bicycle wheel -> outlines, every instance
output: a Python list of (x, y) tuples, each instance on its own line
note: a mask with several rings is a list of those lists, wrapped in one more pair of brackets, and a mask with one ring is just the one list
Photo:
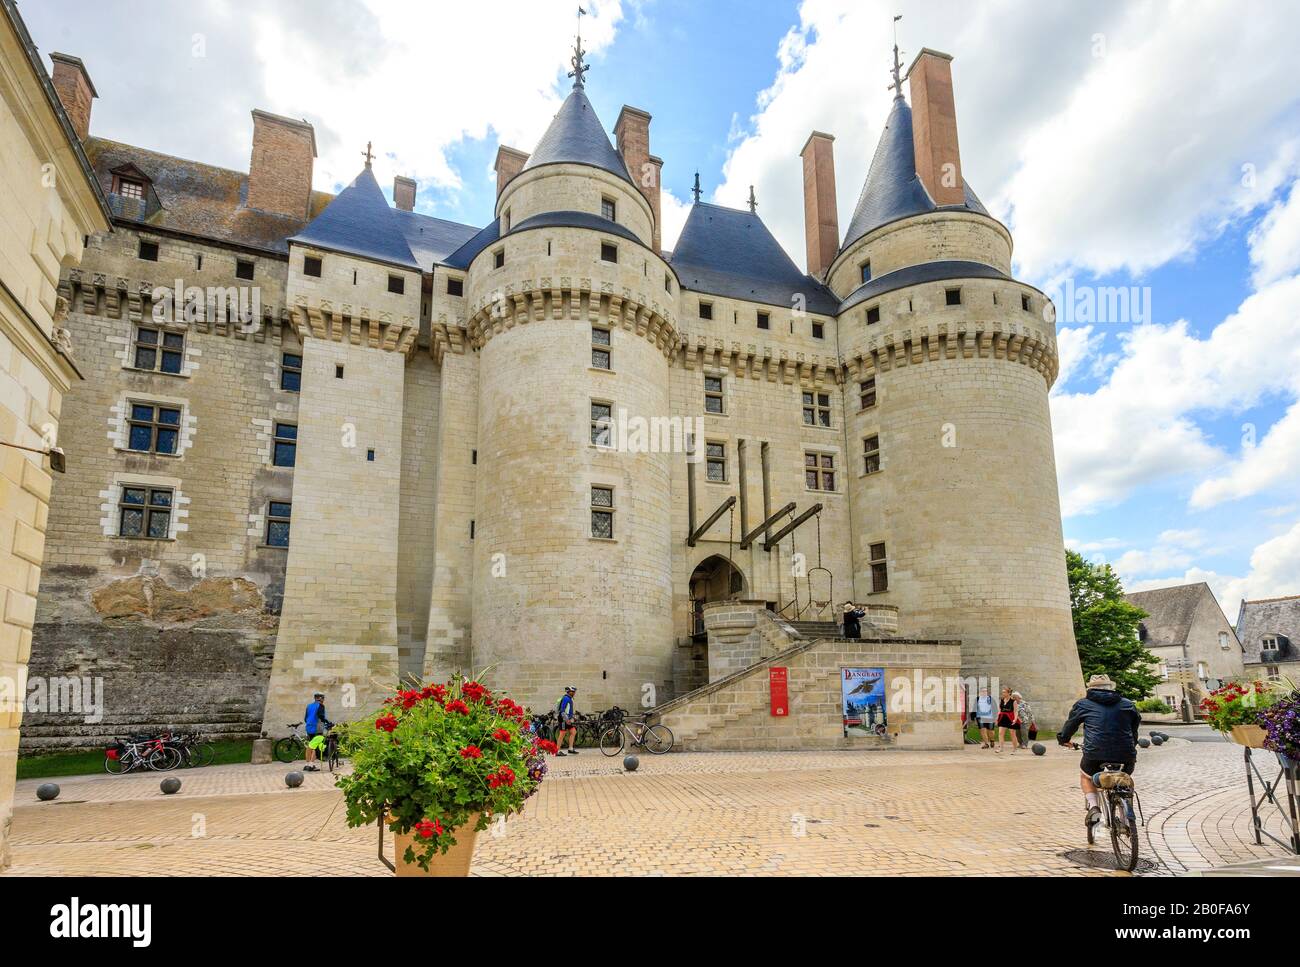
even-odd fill
[(194, 755), (197, 760), (195, 764), (201, 766), (208, 766), (214, 764), (216, 755), (216, 748), (214, 744), (210, 743), (202, 743), (194, 746)]
[(105, 771), (112, 775), (121, 775), (131, 770), (130, 767), (126, 761), (121, 757), (113, 758), (106, 755), (104, 763)]
[(660, 755), (667, 753), (672, 749), (674, 742), (674, 736), (669, 728), (661, 724), (657, 724), (647, 729), (642, 738), (642, 744), (651, 754)]
[(1124, 797), (1113, 795), (1109, 797), (1111, 841), (1118, 868), (1131, 872), (1137, 865), (1139, 846), (1137, 823), (1131, 802)]
[(176, 748), (169, 746), (164, 746), (150, 752), (145, 760), (147, 767), (154, 771), (170, 771), (180, 766), (182, 761), (182, 755)]
[(277, 741), (274, 748), (275, 759), (283, 763), (291, 763), (304, 756), (304, 748), (301, 742), (295, 737), (289, 736)]
[(623, 730), (618, 727), (612, 727), (605, 730), (600, 737), (600, 750), (605, 756), (610, 757), (616, 756), (623, 751), (625, 740)]

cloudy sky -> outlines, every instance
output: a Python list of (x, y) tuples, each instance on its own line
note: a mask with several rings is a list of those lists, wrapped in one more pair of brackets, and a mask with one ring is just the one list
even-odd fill
[[(1235, 621), (1238, 599), (1300, 593), (1300, 92), (1295, 64), (1300, 45), (1300, 2), (1071, 2), (1067, 0), (956, 2), (584, 0), (589, 94), (608, 128), (625, 102), (652, 112), (652, 151), (665, 158), (665, 244), (670, 246), (684, 218), (693, 172), (700, 171), (706, 199), (738, 207), (754, 184), (761, 214), (798, 263), (803, 261), (800, 148), (812, 128), (834, 133), (840, 224), (847, 225), (887, 109), (892, 15), (900, 12), (905, 64), (922, 45), (952, 53), (963, 170), (974, 189), (1015, 234), (1017, 275), (1058, 297), (1063, 373), (1052, 394), (1066, 541), (1087, 555), (1115, 564), (1131, 588), (1205, 579)], [(452, 3), (405, 0), (191, 0), (185, 4), (91, 0), (24, 0), (21, 10), (39, 47), (82, 56), (98, 89), (91, 133), (229, 167), (247, 169), (254, 106), (310, 120), (318, 136), (317, 188), (336, 190), (357, 174), (365, 142), (374, 141), (381, 184), (402, 173), (419, 179), (419, 209), (479, 226), (491, 218), (494, 155), (499, 142), (530, 151), (563, 96), (576, 5), (567, 0)], [(1088, 300), (1109, 289), (1098, 313)]]

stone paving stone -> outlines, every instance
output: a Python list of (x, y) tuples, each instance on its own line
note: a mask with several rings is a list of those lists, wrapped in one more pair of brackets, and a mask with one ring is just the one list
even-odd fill
[[(952, 752), (698, 753), (643, 758), (635, 775), (594, 751), (553, 760), (551, 775), (521, 815), (479, 836), (474, 875), (891, 875), (1124, 875), (1074, 864), (1062, 854), (1086, 847), (1076, 769), (1078, 754), (1051, 748), (1047, 756), (1000, 756), (970, 747)], [(35, 802), (36, 779), (17, 784), (11, 875), (390, 875), (376, 858), (377, 829), (348, 830), (340, 794), (328, 773), (309, 774), (299, 790), (284, 787), (285, 765), (215, 767), (178, 773), (185, 785), (178, 796), (162, 796), (156, 774), (67, 778), (56, 803)], [(1141, 853), (1165, 876), (1283, 854), (1274, 844), (1254, 845), (1240, 749), (1230, 744), (1177, 741), (1141, 753), (1137, 778), (1148, 823)], [(1279, 833), (1281, 820), (1270, 817), (1268, 828)]]

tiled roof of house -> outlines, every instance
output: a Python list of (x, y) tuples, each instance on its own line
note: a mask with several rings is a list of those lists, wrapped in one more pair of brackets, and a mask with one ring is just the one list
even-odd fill
[(1148, 635), (1145, 643), (1149, 647), (1182, 646), (1186, 643), (1198, 607), (1205, 595), (1213, 596), (1207, 583), (1198, 583), (1129, 593), (1125, 595), (1127, 600), (1148, 613), (1148, 617), (1141, 621)]
[(801, 297), (806, 311), (822, 314), (835, 314), (839, 302), (821, 282), (800, 271), (756, 213), (696, 202), (692, 207), (669, 261), (686, 290), (789, 308), (798, 304)]
[(1300, 595), (1241, 602), (1236, 630), (1245, 651), (1245, 662), (1261, 662), (1262, 640), (1265, 636), (1280, 636), (1283, 647), (1282, 661), (1300, 661)]

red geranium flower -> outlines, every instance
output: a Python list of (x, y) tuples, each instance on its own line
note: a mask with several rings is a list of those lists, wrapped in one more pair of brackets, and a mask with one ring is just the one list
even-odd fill
[(512, 741), (512, 735), (507, 729), (502, 728), (495, 730), (492, 734), (492, 738), (499, 742), (508, 743)]
[(514, 784), (516, 776), (512, 769), (503, 765), (496, 772), (492, 773), (488, 776), (489, 784), (490, 788), (494, 789), (503, 785), (510, 786)]
[(438, 820), (432, 820), (425, 819), (415, 824), (413, 828), (415, 833), (421, 838), (426, 839), (432, 838), (443, 833), (443, 828)]
[(447, 704), (446, 707), (447, 711), (456, 712), (463, 715), (469, 715), (469, 707), (462, 701), (458, 699)]
[(477, 745), (469, 745), (460, 750), (461, 757), (467, 759), (476, 758), (482, 758), (482, 751)]
[(385, 731), (391, 734), (398, 726), (398, 722), (395, 716), (391, 713), (388, 713), (378, 718), (375, 723), (376, 729)]
[(490, 697), (490, 692), (481, 683), (474, 681), (466, 681), (462, 687), (462, 694), (471, 701), (480, 701), (486, 697)]
[(539, 739), (536, 746), (543, 751), (550, 754), (556, 754), (558, 751), (558, 745), (552, 741), (544, 739)]

